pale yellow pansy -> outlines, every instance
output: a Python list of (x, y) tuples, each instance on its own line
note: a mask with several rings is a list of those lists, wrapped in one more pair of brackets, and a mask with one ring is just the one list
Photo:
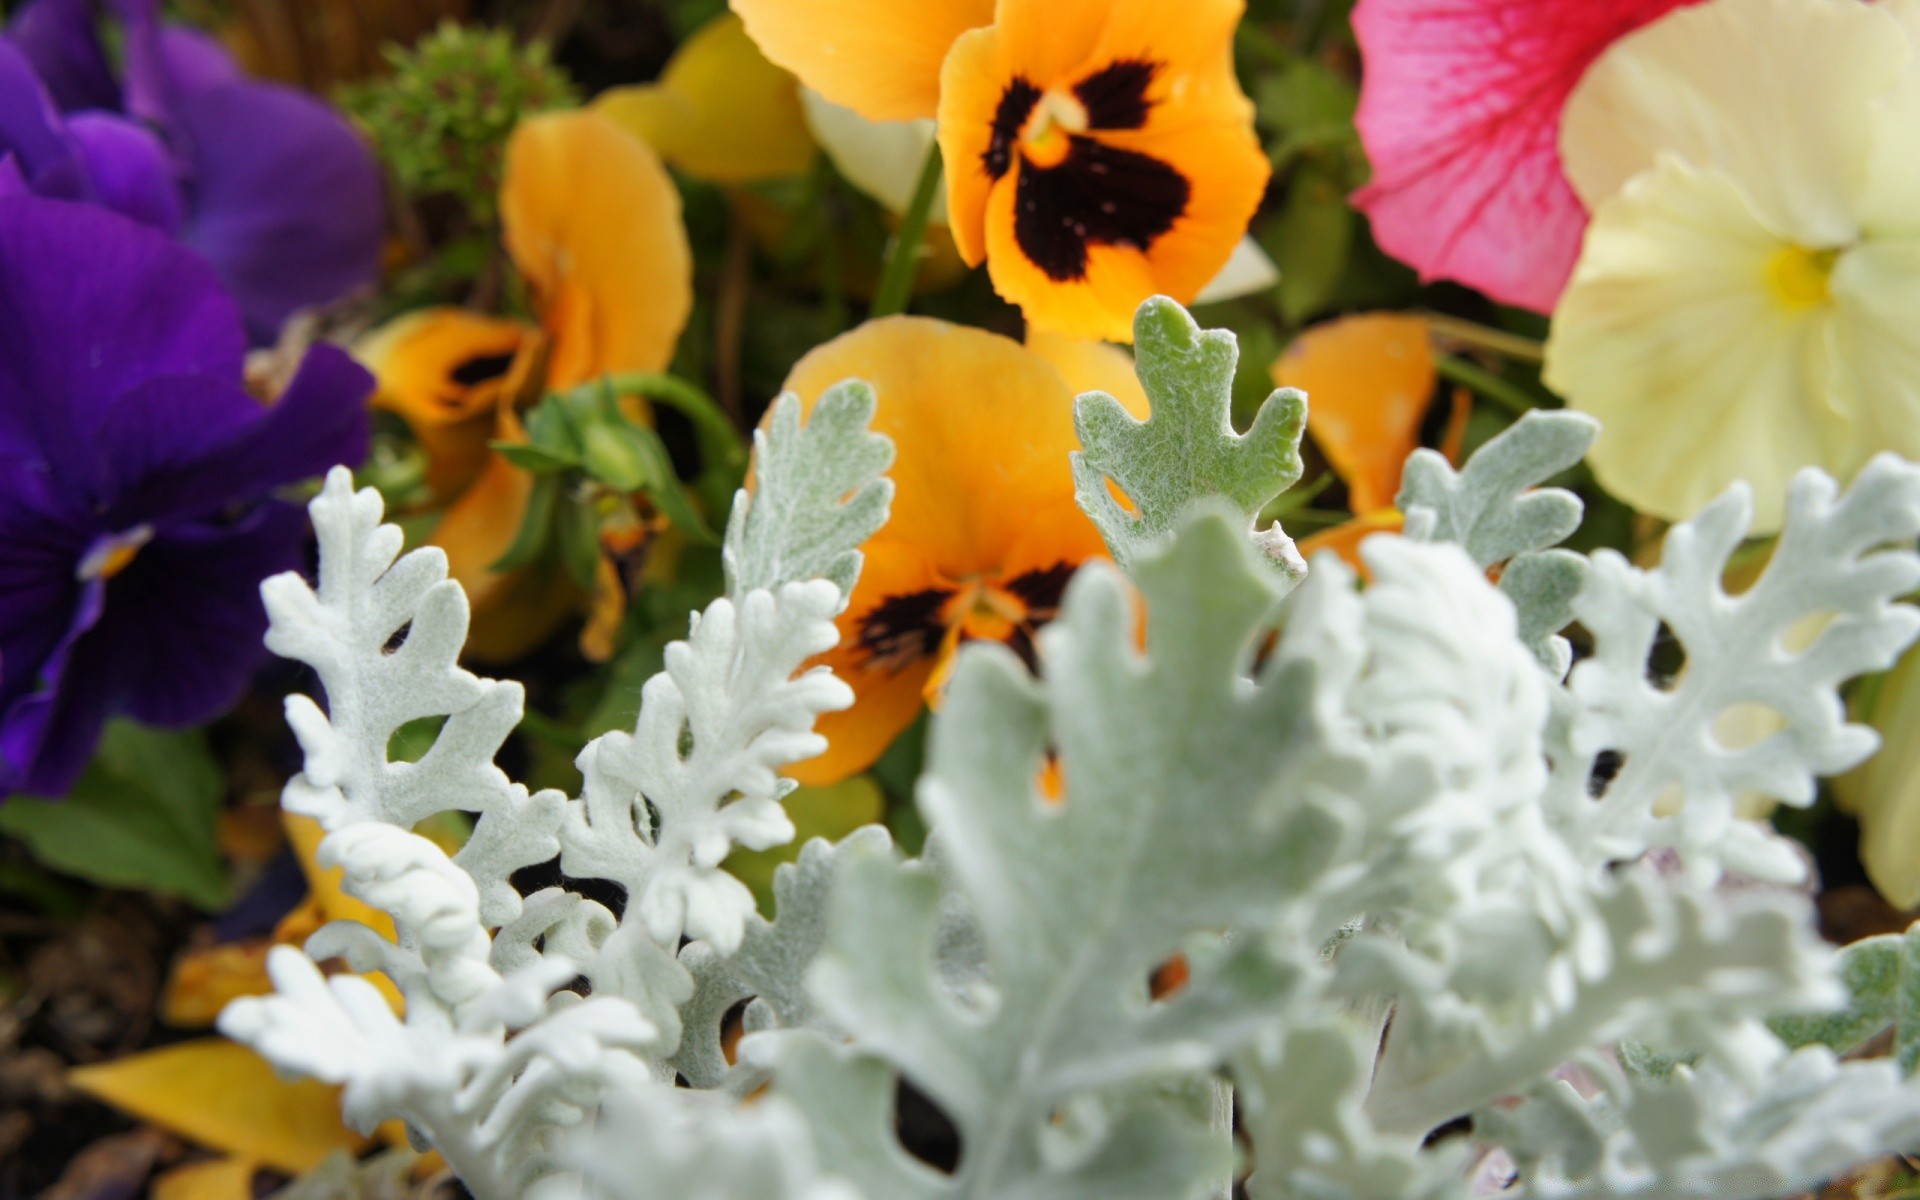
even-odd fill
[(1882, 449), (1920, 457), (1920, 177), (1911, 132), (1920, 128), (1920, 7), (1911, 2), (1872, 6), (1853, 0), (1711, 0), (1673, 13), (1616, 43), (1590, 70), (1568, 104), (1560, 142), (1569, 177), (1594, 216), (1578, 267), (1557, 312), (1547, 350), (1546, 379), (1573, 405), (1606, 423), (1590, 459), (1602, 485), (1644, 512), (1674, 520), (1691, 514), (1738, 479), (1753, 485), (1758, 530), (1778, 528), (1790, 475), (1809, 465), (1846, 478)]

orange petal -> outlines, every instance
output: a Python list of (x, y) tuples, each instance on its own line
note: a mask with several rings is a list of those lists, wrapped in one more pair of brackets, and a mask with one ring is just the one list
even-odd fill
[(1351, 511), (1363, 516), (1392, 507), (1405, 461), (1417, 446), (1420, 428), (1438, 380), (1427, 325), (1421, 317), (1374, 312), (1323, 323), (1299, 336), (1275, 365), (1272, 373), (1277, 384), (1306, 390), (1310, 405), (1308, 430), (1348, 489)]
[(719, 184), (741, 184), (793, 176), (808, 170), (816, 150), (800, 104), (798, 85), (791, 75), (768, 61), (747, 34), (739, 16), (725, 12), (698, 29), (674, 54), (657, 83), (612, 89), (601, 94), (591, 107), (615, 120), (653, 147), (666, 161), (700, 179)]
[(555, 566), (538, 564), (522, 570), (499, 572), (492, 567), (509, 549), (525, 515), (534, 483), (533, 476), (492, 454), (475, 483), (447, 511), (429, 541), (447, 552), (450, 576), (460, 582), (470, 598), (472, 617), (466, 651), (481, 661), (500, 662), (521, 657), (547, 638), (581, 603), (581, 593), (567, 572)]
[(509, 140), (500, 204), (507, 250), (533, 290), (552, 345), (548, 384), (562, 390), (611, 371), (651, 371), (666, 367), (691, 307), (691, 254), (682, 221), (679, 194), (654, 151), (607, 116), (591, 111), (548, 113), (522, 120)]
[(765, 55), (823, 96), (872, 120), (893, 121), (934, 117), (938, 106), (941, 64), (956, 39), (967, 30), (988, 24), (995, 18), (993, 0), (734, 0), (731, 5)]
[(1377, 533), (1399, 531), (1403, 523), (1402, 513), (1390, 508), (1371, 512), (1315, 534), (1301, 541), (1299, 547), (1302, 554), (1310, 560), (1313, 555), (1323, 550), (1332, 550), (1364, 577), (1366, 568), (1358, 553), (1360, 545), (1365, 539)]
[(809, 353), (796, 365), (785, 384), (808, 408), (827, 387), (851, 377), (873, 384), (879, 402), (873, 428), (894, 440), (896, 493), (889, 522), (871, 542), (911, 547), (938, 574), (951, 582), (998, 577), (1018, 557), (1023, 565), (1083, 560), (1103, 550), (1097, 531), (1075, 505), (1068, 456), (1078, 445), (1072, 422), (1073, 396), (1059, 372), (1044, 359), (1007, 337), (927, 318), (892, 317), (869, 322)]
[(527, 342), (531, 330), (521, 323), (490, 318), (454, 308), (434, 308), (402, 315), (377, 329), (354, 346), (356, 356), (375, 375), (378, 386), (373, 403), (404, 418), (428, 457), (427, 484), (438, 498), (452, 496), (469, 485), (483, 466), (488, 453), (485, 443), (494, 436), (494, 412), (514, 361)]
[(1025, 346), (1059, 369), (1074, 396), (1091, 391), (1101, 391), (1113, 396), (1133, 417), (1144, 421), (1151, 415), (1151, 404), (1138, 378), (1134, 358), (1125, 348), (1100, 341), (1068, 337), (1029, 326), (1026, 332)]
[(311, 1170), (337, 1149), (357, 1153), (367, 1143), (341, 1123), (339, 1089), (312, 1080), (286, 1081), (251, 1049), (218, 1037), (187, 1042), (69, 1071), (68, 1080), (82, 1092), (205, 1147), (295, 1174)]

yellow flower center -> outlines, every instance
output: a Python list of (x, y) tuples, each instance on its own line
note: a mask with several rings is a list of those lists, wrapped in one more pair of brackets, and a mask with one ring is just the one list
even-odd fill
[(122, 533), (101, 540), (91, 547), (76, 568), (75, 575), (77, 581), (109, 580), (125, 569), (133, 560), (139, 551), (154, 535), (150, 525), (140, 525)]
[(1055, 166), (1066, 158), (1071, 146), (1070, 135), (1085, 132), (1089, 126), (1089, 118), (1085, 105), (1073, 94), (1049, 89), (1044, 93), (1027, 120), (1022, 136), (1026, 158), (1036, 166), (1047, 167)]
[(1840, 253), (1839, 249), (1813, 249), (1791, 244), (1775, 253), (1767, 264), (1766, 273), (1767, 282), (1776, 300), (1790, 312), (1799, 312), (1825, 303), (1831, 298), (1830, 281), (1833, 268)]
[(1017, 597), (989, 583), (974, 582), (958, 595), (950, 611), (953, 615), (951, 622), (966, 639), (1006, 641), (1028, 617), (1026, 605)]

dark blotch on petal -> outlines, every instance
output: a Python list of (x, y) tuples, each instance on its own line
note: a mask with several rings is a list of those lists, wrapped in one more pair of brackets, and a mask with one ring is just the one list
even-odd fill
[(1026, 605), (1030, 620), (1037, 623), (1052, 619), (1057, 613), (1066, 588), (1077, 569), (1077, 564), (1061, 562), (1049, 567), (1026, 572), (1008, 581), (1004, 587)]
[(953, 592), (937, 588), (888, 597), (868, 612), (861, 622), (858, 635), (858, 644), (866, 659), (866, 664), (896, 671), (937, 651), (945, 631), (940, 619), (941, 611)]
[(1073, 137), (1068, 155), (1054, 167), (1039, 167), (1025, 161), (1018, 182), (1014, 228), (1015, 240), (1027, 257), (1055, 283), (1073, 282), (1085, 278), (1089, 246), (1099, 244), (1146, 250), (1184, 214), (1191, 195), (1190, 183), (1177, 169), (1149, 155), (1111, 147), (1088, 137)]
[(1017, 76), (1010, 81), (1002, 95), (992, 123), (992, 134), (989, 146), (982, 156), (983, 165), (989, 176), (996, 180), (1004, 176), (1012, 163), (1013, 148), (1029, 116), (1041, 97), (1041, 91), (1023, 77)]
[(504, 376), (511, 367), (515, 357), (513, 353), (473, 356), (460, 363), (450, 372), (450, 380), (464, 387), (471, 387)]
[(1101, 69), (1075, 86), (1074, 92), (1086, 109), (1090, 128), (1116, 130), (1139, 129), (1145, 125), (1150, 107), (1146, 93), (1159, 67), (1158, 63), (1142, 60), (1119, 60)]

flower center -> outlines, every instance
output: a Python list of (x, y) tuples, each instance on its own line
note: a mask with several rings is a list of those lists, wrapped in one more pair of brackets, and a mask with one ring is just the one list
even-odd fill
[(1774, 254), (1767, 264), (1766, 273), (1767, 282), (1776, 300), (1790, 312), (1798, 312), (1824, 304), (1831, 298), (1830, 281), (1833, 268), (1840, 253), (1839, 249), (1811, 249), (1791, 244)]
[(75, 569), (75, 577), (77, 581), (109, 580), (125, 569), (133, 560), (141, 548), (151, 540), (154, 532), (151, 525), (142, 524), (120, 533), (98, 538), (89, 548)]
[(1066, 158), (1071, 148), (1071, 135), (1085, 132), (1089, 127), (1089, 115), (1084, 103), (1071, 93), (1050, 89), (1043, 94), (1030, 115), (1021, 134), (1026, 158), (1037, 167), (1054, 167)]
[(1005, 641), (1029, 618), (1028, 607), (1020, 598), (992, 584), (977, 581), (959, 593), (953, 606), (951, 622), (965, 639)]

